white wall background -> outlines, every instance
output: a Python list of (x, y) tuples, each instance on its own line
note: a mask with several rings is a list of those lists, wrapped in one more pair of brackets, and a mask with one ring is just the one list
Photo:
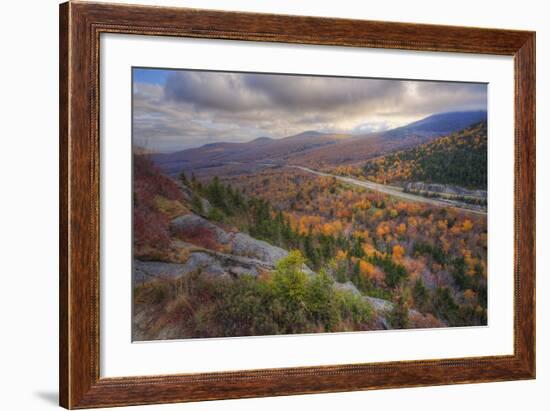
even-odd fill
[[(57, 129), (58, 125), (57, 68), (58, 44), (58, 0), (27, 0), (23, 2), (3, 2), (1, 27), (2, 63), (0, 67), (0, 134), (2, 141), (0, 152), (0, 257), (0, 305), (0, 378), (2, 389), (0, 408), (8, 410), (32, 410), (55, 409), (57, 402), (57, 309), (58, 169)], [(538, 211), (537, 252), (538, 256), (537, 309), (537, 357), (538, 379), (531, 381), (346, 393), (142, 407), (151, 410), (227, 410), (334, 409), (361, 410), (365, 409), (458, 410), (498, 409), (502, 411), (522, 409), (545, 410), (550, 386), (550, 259), (547, 254), (550, 243), (550, 185), (546, 180), (550, 175), (550, 161), (544, 161), (550, 152), (550, 125), (545, 114), (550, 111), (550, 80), (546, 74), (550, 72), (550, 13), (546, 2), (536, 0), (483, 2), (478, 0), (463, 0), (459, 2), (397, 0), (380, 2), (293, 0), (190, 0), (132, 1), (135, 3), (165, 4), (217, 9), (356, 18), (537, 30), (537, 91)]]

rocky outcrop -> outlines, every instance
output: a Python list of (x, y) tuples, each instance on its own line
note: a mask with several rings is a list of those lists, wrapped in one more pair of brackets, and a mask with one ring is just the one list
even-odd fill
[[(221, 227), (195, 214), (186, 214), (173, 219), (169, 230), (176, 239), (172, 245), (178, 251), (186, 251), (182, 254), (189, 255), (185, 261), (175, 263), (134, 260), (134, 281), (143, 282), (156, 278), (176, 278), (195, 272), (217, 277), (226, 275), (235, 276), (246, 274), (256, 276), (264, 272), (273, 270), (280, 259), (288, 255), (287, 251), (261, 240), (256, 239), (245, 233), (231, 231)], [(304, 266), (304, 271), (310, 275), (314, 274), (308, 267)]]
[[(376, 329), (384, 330), (393, 329), (388, 320), (388, 317), (394, 308), (394, 304), (387, 300), (369, 296), (364, 296), (351, 281), (344, 283), (335, 282), (333, 287), (337, 290), (351, 292), (356, 295), (362, 296), (370, 305), (374, 312), (373, 324)], [(423, 314), (415, 310), (411, 309), (408, 311), (409, 323), (408, 328), (426, 328), (443, 327), (447, 325), (429, 314)]]
[(347, 292), (350, 292), (356, 295), (361, 295), (361, 293), (351, 281), (348, 281), (344, 283), (336, 282), (334, 282), (333, 287), (336, 290)]
[(375, 311), (383, 313), (388, 313), (392, 311), (394, 306), (390, 301), (378, 298), (367, 296), (365, 296), (365, 297)]
[(232, 235), (229, 242), (231, 254), (241, 256), (257, 259), (269, 265), (274, 267), (277, 261), (286, 256), (288, 252), (281, 248), (272, 245), (264, 241), (256, 239), (244, 233), (237, 233)]
[[(189, 257), (185, 263), (172, 263), (152, 261), (146, 261), (134, 260), (134, 265), (133, 270), (135, 282), (142, 283), (157, 278), (162, 278), (166, 279), (175, 278), (198, 272), (202, 274), (216, 277), (227, 276), (235, 276), (248, 275), (257, 276), (264, 272), (272, 271), (275, 267), (277, 260), (270, 259), (275, 253), (265, 255), (266, 260), (235, 255), (217, 252), (205, 249), (199, 249), (189, 244)], [(306, 266), (302, 269), (309, 275), (316, 274)]]
[[(257, 258), (234, 254), (222, 253), (197, 247), (181, 241), (177, 242), (177, 246), (189, 250), (189, 258), (183, 263), (174, 263), (134, 260), (133, 268), (134, 282), (139, 283), (147, 282), (156, 278), (163, 279), (179, 278), (194, 273), (216, 277), (235, 277), (243, 275), (257, 276), (263, 272), (268, 272), (273, 270), (278, 259), (287, 255), (286, 251), (259, 240), (256, 240), (245, 234), (240, 233), (236, 240), (232, 238), (239, 246), (242, 253), (262, 258)], [(374, 312), (373, 325), (375, 329), (388, 329), (392, 328), (387, 318), (394, 308), (394, 304), (387, 300), (364, 295), (349, 281), (345, 283), (334, 282), (333, 286), (335, 290), (350, 292), (365, 299), (371, 306)], [(415, 310), (409, 310), (409, 328), (429, 328), (446, 326), (442, 322), (429, 315), (425, 315)], [(309, 275), (317, 275), (305, 265), (302, 269)]]
[(180, 264), (154, 261), (141, 261), (134, 258), (133, 265), (133, 278), (135, 282), (142, 283), (157, 278), (177, 278), (187, 273), (184, 264)]
[(231, 238), (230, 234), (221, 228), (202, 217), (195, 214), (187, 214), (176, 218), (171, 222), (170, 229), (172, 235), (183, 240), (187, 240), (193, 243), (192, 239), (201, 240), (199, 237), (209, 237), (221, 244), (226, 244)]
[(191, 252), (188, 260), (184, 263), (170, 263), (151, 261), (146, 261), (134, 260), (134, 281), (139, 283), (148, 281), (157, 278), (178, 278), (193, 273), (201, 273), (201, 274), (215, 277), (247, 275), (257, 276), (263, 270), (268, 270), (272, 267), (258, 260), (244, 258), (205, 250)]
[[(196, 257), (197, 251), (192, 252), (190, 260), (184, 264), (185, 268), (174, 269), (176, 273), (185, 273), (199, 270), (216, 275), (226, 274), (237, 275), (245, 274), (256, 275), (263, 271), (273, 270), (278, 260), (288, 255), (288, 251), (252, 237), (245, 233), (232, 231), (215, 224), (196, 214), (187, 214), (176, 218), (171, 222), (170, 230), (173, 236), (178, 239), (179, 246), (190, 250), (198, 248), (209, 257)], [(304, 266), (304, 271), (309, 274), (314, 274), (308, 267)]]

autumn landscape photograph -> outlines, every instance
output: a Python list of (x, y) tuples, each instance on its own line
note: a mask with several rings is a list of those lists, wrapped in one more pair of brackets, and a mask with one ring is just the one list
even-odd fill
[(146, 68), (132, 68), (132, 202), (133, 206), (132, 315), (132, 340), (139, 341), (410, 329), (487, 326), (487, 84), (437, 81)]

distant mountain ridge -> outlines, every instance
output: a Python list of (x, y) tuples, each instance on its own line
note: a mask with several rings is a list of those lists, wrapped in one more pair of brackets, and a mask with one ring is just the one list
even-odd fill
[(487, 111), (465, 111), (461, 112), (438, 113), (404, 126), (382, 132), (356, 136), (349, 134), (324, 133), (312, 130), (279, 139), (260, 137), (245, 143), (228, 142), (210, 143), (199, 147), (166, 154), (152, 154), (153, 161), (167, 173), (173, 175), (182, 171), (221, 166), (228, 163), (267, 162), (278, 164), (299, 164), (317, 167), (353, 163), (389, 153), (395, 150), (409, 148), (428, 142), (435, 138), (461, 130), (487, 119)]
[(349, 134), (328, 134), (317, 132), (306, 132), (280, 139), (273, 139), (266, 137), (258, 138), (249, 142), (239, 143), (228, 142), (212, 143), (199, 147), (168, 154), (157, 154), (152, 156), (154, 162), (162, 168), (167, 174), (174, 174), (184, 170), (217, 166), (233, 162), (269, 161), (275, 160), (282, 162), (293, 156), (300, 155), (317, 148), (337, 143), (341, 140), (351, 138)]
[(470, 125), (484, 121), (487, 121), (487, 111), (465, 111), (441, 113), (435, 114), (402, 127), (396, 128), (385, 132), (385, 135), (391, 137), (402, 137), (408, 134), (430, 133), (437, 134), (448, 134), (466, 128)]
[(362, 163), (366, 160), (385, 155), (395, 151), (407, 149), (430, 142), (435, 139), (467, 128), (477, 123), (487, 120), (487, 111), (462, 111), (435, 114), (402, 127), (355, 137), (340, 142), (337, 146), (323, 147), (309, 152), (299, 157), (288, 158), (288, 163), (299, 165), (304, 165), (319, 169), (325, 167), (330, 167), (340, 165), (349, 165)]

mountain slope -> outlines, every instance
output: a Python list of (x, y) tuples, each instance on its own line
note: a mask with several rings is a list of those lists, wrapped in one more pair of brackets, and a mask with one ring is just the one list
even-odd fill
[(435, 114), (421, 120), (412, 123), (406, 126), (397, 128), (384, 133), (387, 138), (402, 138), (412, 134), (423, 135), (439, 135), (448, 134), (465, 128), (476, 123), (487, 121), (487, 111), (468, 111), (464, 112), (452, 112)]
[(410, 149), (387, 155), (367, 162), (362, 169), (367, 179), (380, 183), (385, 183), (419, 181), (427, 183), (450, 184), (470, 188), (487, 189), (487, 122), (481, 122), (460, 132), (456, 132)]
[(428, 142), (435, 138), (456, 132), (481, 121), (486, 121), (487, 111), (472, 111), (468, 112), (455, 112), (436, 114), (405, 126), (383, 132), (359, 136), (343, 141), (336, 146), (322, 147), (299, 156), (292, 156), (288, 163), (313, 166), (317, 168), (358, 163), (367, 159), (385, 155), (393, 151), (406, 149)]

